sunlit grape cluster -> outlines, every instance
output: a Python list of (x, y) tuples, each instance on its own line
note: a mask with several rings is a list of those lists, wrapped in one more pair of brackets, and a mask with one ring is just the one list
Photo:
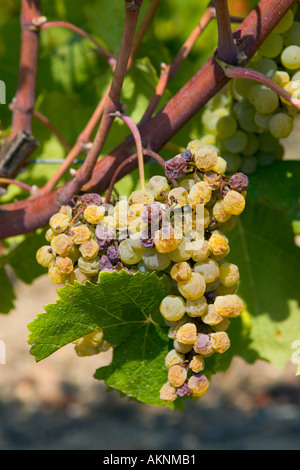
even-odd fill
[[(205, 134), (201, 141), (204, 145), (212, 145), (218, 149), (227, 163), (227, 172), (241, 171), (247, 174), (251, 174), (259, 167), (264, 167), (283, 157), (284, 149), (279, 140), (289, 137), (294, 127), (294, 118), (297, 113), (297, 109), (268, 87), (252, 80), (242, 78), (234, 79), (232, 88), (228, 87), (228, 93), (219, 93), (209, 102), (202, 115), (202, 123), (204, 127)], [(295, 98), (300, 99), (300, 9), (296, 4), (282, 19), (263, 43), (250, 62), (247, 67), (262, 73), (274, 81)]]
[[(46, 237), (48, 244), (41, 247), (36, 254), (38, 263), (47, 268), (50, 280), (56, 284), (98, 282), (100, 272), (126, 269), (129, 274), (154, 272), (158, 275), (168, 275), (170, 282), (169, 294), (160, 303), (160, 312), (166, 324), (172, 345), (165, 362), (168, 371), (165, 384), (160, 391), (160, 398), (165, 401), (172, 401), (179, 396), (191, 395), (198, 397), (205, 393), (209, 385), (204, 373), (205, 359), (214, 353), (224, 353), (231, 344), (226, 331), (232, 318), (239, 316), (243, 309), (243, 303), (235, 293), (239, 279), (239, 271), (237, 266), (225, 260), (230, 251), (229, 241), (225, 233), (234, 227), (236, 218), (245, 209), (245, 198), (248, 186), (248, 177), (240, 172), (226, 177), (226, 161), (211, 147), (202, 145), (199, 140), (190, 141), (185, 151), (165, 162), (165, 176), (158, 175), (151, 177), (145, 188), (133, 191), (128, 198), (119, 198), (116, 202), (106, 203), (98, 194), (88, 194), (75, 197), (70, 205), (64, 206), (51, 217)], [(85, 356), (99, 353), (110, 348), (101, 328), (75, 341), (75, 349), (78, 355)]]

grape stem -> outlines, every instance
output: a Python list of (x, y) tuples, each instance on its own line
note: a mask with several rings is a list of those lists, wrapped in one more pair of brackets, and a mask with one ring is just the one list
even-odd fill
[(135, 141), (138, 158), (139, 176), (141, 189), (143, 190), (145, 186), (144, 160), (143, 155), (143, 147), (141, 138), (139, 130), (137, 126), (134, 122), (129, 116), (124, 113), (118, 112), (112, 113), (111, 112), (111, 116), (117, 117), (119, 118), (127, 125), (131, 132), (133, 136)]
[(17, 186), (31, 194), (32, 192), (32, 187), (23, 182), (17, 181), (13, 179), (2, 177), (0, 177), (0, 185), (6, 185), (11, 184)]
[(230, 65), (218, 59), (215, 60), (220, 66), (228, 78), (236, 78), (249, 79), (260, 83), (270, 88), (288, 102), (299, 110), (300, 110), (300, 100), (294, 97), (271, 79), (260, 72), (248, 68)]
[(151, 118), (161, 99), (166, 89), (168, 84), (176, 75), (182, 63), (188, 56), (196, 42), (213, 18), (215, 18), (215, 9), (212, 7), (210, 2), (202, 17), (188, 38), (182, 46), (171, 64), (168, 65), (164, 63), (161, 64), (161, 74), (154, 93), (142, 118), (140, 125), (144, 124)]
[(19, 71), (19, 77), (18, 86), (14, 101), (11, 132), (8, 140), (12, 142), (20, 131), (26, 131), (31, 132), (32, 128), (32, 119), (34, 107), (38, 60), (39, 42), (39, 28), (32, 28), (28, 25), (32, 25), (33, 19), (41, 16), (40, 4), (40, 0), (22, 0), (21, 15), (21, 45)]
[(231, 25), (231, 21), (228, 8), (228, 4), (227, 0), (214, 0), (214, 4), (218, 28), (218, 54), (219, 58), (227, 63), (233, 64), (237, 62), (237, 52), (236, 45), (234, 41), (233, 36)]

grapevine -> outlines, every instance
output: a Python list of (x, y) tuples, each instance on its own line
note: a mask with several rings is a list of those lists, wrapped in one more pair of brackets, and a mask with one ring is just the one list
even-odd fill
[[(293, 238), (300, 233), (298, 162), (286, 161), (285, 140), (292, 135), (300, 108), (300, 5), (296, 0), (260, 0), (244, 19), (231, 15), (226, 0), (209, 1), (197, 24), (173, 58), (165, 53), (170, 63), (158, 63), (153, 50), (163, 45), (150, 28), (161, 7), (159, 0), (153, 0), (144, 12), (144, 0), (123, 1), (123, 27), (116, 52), (104, 38), (62, 19), (48, 21), (43, 14), (39, 0), (22, 0), (21, 22), (22, 28), (19, 82), (15, 96), (8, 107), (12, 115), (11, 125), (1, 125), (0, 170), (0, 280), (5, 292), (0, 307), (7, 314), (13, 307), (14, 293), (5, 267), (12, 267), (20, 279), (30, 284), (37, 277), (47, 273), (50, 282), (56, 285), (59, 299), (28, 325), (30, 350), (38, 362), (70, 342), (79, 358), (111, 351), (112, 363), (95, 371), (95, 377), (125, 394), (143, 402), (179, 408), (185, 400), (201, 397), (207, 393), (213, 374), (228, 367), (234, 355), (240, 355), (249, 363), (260, 357), (282, 367), (290, 358), (290, 344), (298, 339), (299, 326), (291, 326), (299, 314), (296, 280), (298, 249)], [(38, 45), (51, 48), (51, 37), (47, 33), (64, 27), (76, 36), (75, 47), (85, 40), (89, 45), (88, 53), (107, 76), (101, 85), (101, 96), (84, 128), (75, 140), (71, 123), (59, 129), (38, 108), (45, 98), (38, 82)], [(42, 181), (34, 181), (34, 160), (39, 144), (34, 136), (36, 119), (66, 152), (62, 163)], [(188, 70), (197, 55), (193, 47), (211, 23), (215, 23), (216, 39), (211, 55), (187, 81), (181, 80), (179, 71)], [(147, 31), (153, 44), (149, 58), (138, 56)], [(80, 89), (77, 114), (81, 113), (86, 95)], [(92, 86), (91, 77), (84, 77), (89, 99)], [(41, 156), (44, 163), (47, 151), (42, 142)], [(274, 258), (274, 252), (280, 253), (281, 265)], [(280, 220), (280, 230), (273, 228)]]

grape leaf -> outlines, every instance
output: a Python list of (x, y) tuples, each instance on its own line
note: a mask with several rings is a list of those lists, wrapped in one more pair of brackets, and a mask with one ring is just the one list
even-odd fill
[[(28, 342), (32, 345), (30, 352), (39, 361), (49, 356), (63, 346), (101, 327), (108, 342), (114, 347), (113, 360), (110, 366), (98, 370), (96, 374), (97, 378), (106, 380), (108, 385), (146, 403), (165, 405), (159, 398), (159, 391), (161, 387), (167, 380), (167, 372), (164, 365), (164, 360), (169, 348), (168, 329), (159, 311), (159, 305), (162, 299), (167, 295), (169, 286), (168, 278), (164, 276), (160, 278), (154, 274), (146, 274), (138, 273), (133, 275), (123, 271), (110, 273), (104, 272), (100, 273), (98, 284), (88, 283), (84, 285), (77, 283), (73, 286), (67, 285), (63, 288), (58, 289), (59, 300), (55, 303), (45, 307), (45, 313), (39, 315), (28, 327), (31, 333)], [(177, 407), (179, 403), (169, 405)]]
[[(283, 367), (291, 358), (293, 341), (300, 339), (300, 289), (299, 272), (300, 250), (294, 243), (292, 230), (289, 224), (285, 213), (275, 206), (264, 203), (255, 203), (248, 200), (245, 212), (239, 217), (236, 228), (229, 234), (231, 249), (228, 259), (239, 266), (241, 278), (239, 293), (245, 302), (247, 313), (247, 321), (252, 324), (249, 339), (249, 348), (258, 354), (260, 358), (266, 360), (279, 367)], [(247, 360), (249, 359), (249, 352), (248, 348), (242, 350), (240, 355)]]
[(0, 267), (0, 284), (1, 288), (0, 303), (0, 313), (2, 314), (6, 314), (10, 312), (10, 310), (14, 308), (14, 301), (16, 297), (15, 294), (12, 284), (8, 276), (4, 267)]
[(288, 216), (292, 224), (295, 233), (300, 233), (299, 229), (300, 221), (300, 189), (299, 185), (300, 175), (300, 161), (278, 161), (266, 168), (259, 168), (254, 174), (249, 177), (250, 181), (248, 194), (251, 199), (257, 201), (265, 201), (270, 202), (279, 208), (288, 212)]
[(12, 248), (8, 254), (0, 258), (0, 263), (3, 265), (10, 265), (19, 279), (27, 284), (31, 284), (36, 278), (46, 273), (45, 269), (36, 262), (36, 252), (42, 245), (47, 244), (44, 237), (45, 233), (45, 228), (29, 234), (25, 236), (22, 242), (17, 242), (16, 248)]

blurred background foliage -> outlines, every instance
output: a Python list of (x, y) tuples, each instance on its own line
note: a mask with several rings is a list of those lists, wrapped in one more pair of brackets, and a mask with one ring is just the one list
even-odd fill
[[(299, 162), (276, 162), (271, 168), (261, 168), (251, 177), (247, 209), (231, 235), (231, 260), (239, 265), (242, 279), (239, 291), (248, 309), (244, 317), (236, 321), (231, 334), (233, 346), (220, 362), (218, 369), (226, 369), (233, 355), (240, 355), (250, 362), (259, 357), (281, 367), (292, 357), (292, 341), (300, 338), (299, 305), (299, 249), (294, 242), (294, 236), (290, 223), (299, 217)], [(57, 27), (42, 31), (36, 99), (36, 109), (45, 115), (72, 146), (85, 126), (111, 80), (111, 70), (106, 61), (85, 38), (63, 28)], [(206, 2), (197, 0), (164, 0), (145, 36), (134, 63), (125, 80), (121, 101), (126, 104), (128, 114), (138, 123), (152, 95), (159, 76), (161, 62), (170, 63), (199, 20), (206, 7)], [(124, 17), (123, 1), (117, 0), (85, 0), (54, 0), (42, 3), (43, 14), (49, 21), (58, 20), (68, 21), (85, 30), (113, 53), (117, 55)], [(35, 250), (43, 244), (43, 229), (32, 234), (3, 241), (7, 252), (1, 257), (0, 282), (4, 288), (0, 303), (0, 311), (7, 314), (13, 306), (15, 295), (4, 266), (9, 264), (21, 280), (29, 284), (46, 271), (35, 263)], [(7, 84), (7, 105), (12, 101), (17, 87), (20, 40), (20, 28), (19, 23), (20, 1), (2, 0), (0, 6), (0, 78)], [(33, 134), (40, 144), (18, 179), (32, 185), (42, 186), (57, 169), (58, 165), (33, 163), (37, 159), (63, 159), (67, 152), (56, 137), (38, 121), (34, 119)], [(190, 79), (213, 52), (217, 43), (217, 28), (214, 20), (201, 37), (169, 86), (160, 107)], [(190, 140), (201, 136), (201, 110), (171, 141), (184, 148)], [(102, 154), (111, 150), (128, 135), (128, 129), (121, 121), (115, 120)], [(251, 0), (230, 0), (230, 10), (233, 15), (244, 16), (259, 2)], [(134, 171), (117, 184), (120, 194), (129, 194), (138, 184), (138, 172)], [(19, 188), (11, 186), (8, 192), (0, 200), (4, 203), (27, 197)], [(8, 135), (12, 115), (7, 106), (1, 106), (1, 123)], [(156, 164), (148, 164), (146, 168), (146, 177), (162, 171)], [(151, 0), (144, 0), (139, 21), (140, 25)], [(164, 148), (160, 153), (165, 159), (174, 156), (174, 151)]]

